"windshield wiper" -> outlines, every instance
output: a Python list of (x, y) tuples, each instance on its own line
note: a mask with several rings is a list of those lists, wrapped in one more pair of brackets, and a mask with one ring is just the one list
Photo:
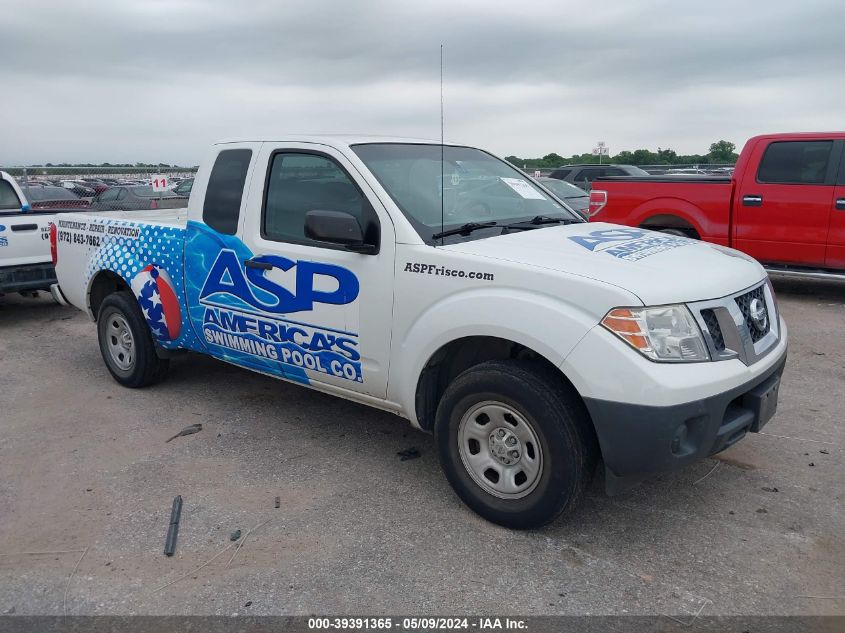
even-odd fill
[(508, 224), (503, 226), (503, 233), (504, 233), (511, 229), (528, 230), (538, 228), (543, 225), (554, 224), (570, 224), (575, 222), (574, 220), (567, 218), (555, 218), (547, 216), (538, 215), (529, 220)]
[(453, 235), (463, 235), (465, 236), (478, 229), (490, 227), (499, 225), (494, 221), (480, 223), (470, 222), (462, 225), (453, 229), (445, 230), (431, 235), (432, 239), (436, 239)]

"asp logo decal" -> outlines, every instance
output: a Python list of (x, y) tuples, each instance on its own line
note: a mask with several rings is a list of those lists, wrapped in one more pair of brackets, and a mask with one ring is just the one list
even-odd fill
[[(240, 359), (250, 365), (263, 367), (292, 379), (305, 380), (304, 369), (352, 381), (363, 382), (357, 333), (307, 322), (316, 304), (347, 305), (359, 298), (359, 281), (352, 271), (336, 265), (319, 262), (291, 260), (281, 256), (265, 255), (254, 257), (251, 261), (270, 265), (283, 271), (295, 270), (295, 293), (264, 276), (264, 268), (246, 267), (233, 249), (222, 249), (211, 267), (200, 292), (200, 303), (204, 306), (202, 333), (206, 343), (225, 348), (227, 356)], [(317, 290), (315, 280), (319, 277), (331, 277), (338, 286), (333, 290)], [(294, 312), (295, 321), (282, 317)]]
[[(209, 272), (200, 294), (200, 301), (204, 302), (217, 293), (239, 300), (254, 310), (263, 313), (282, 314), (312, 310), (315, 303), (342, 305), (350, 303), (356, 299), (359, 293), (359, 283), (357, 277), (350, 270), (331, 264), (308, 261), (294, 261), (281, 256), (264, 255), (253, 258), (254, 262), (287, 271), (296, 267), (296, 294), (266, 278), (262, 268), (243, 268), (234, 250), (224, 249), (219, 254)], [(330, 292), (315, 290), (313, 281), (318, 274), (336, 279), (338, 288)]]
[(570, 240), (591, 251), (605, 253), (624, 260), (636, 261), (667, 250), (697, 243), (687, 238), (638, 229), (632, 229), (618, 229), (598, 230), (582, 236), (569, 236)]

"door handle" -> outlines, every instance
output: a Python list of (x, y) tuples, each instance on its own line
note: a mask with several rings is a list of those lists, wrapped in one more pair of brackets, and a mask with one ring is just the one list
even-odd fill
[(244, 262), (245, 266), (251, 268), (266, 270), (270, 270), (274, 267), (270, 262), (257, 261), (253, 259), (249, 259)]
[(10, 229), (14, 232), (23, 231), (28, 231), (37, 230), (38, 225), (33, 223), (34, 224), (22, 224), (12, 225)]
[(835, 202), (835, 207), (836, 209), (841, 211), (845, 211), (845, 198), (837, 198)]
[(762, 196), (758, 195), (744, 195), (743, 198), (743, 206), (750, 206), (757, 207), (762, 206), (763, 201)]

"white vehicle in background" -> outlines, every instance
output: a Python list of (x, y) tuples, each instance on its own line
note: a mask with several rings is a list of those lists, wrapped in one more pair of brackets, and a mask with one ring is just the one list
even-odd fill
[(85, 311), (96, 321), (101, 355), (114, 380), (128, 387), (143, 387), (164, 378), (172, 353), (186, 349), (403, 416), (420, 429), (434, 433), (443, 470), (462, 501), (487, 519), (510, 527), (525, 528), (545, 524), (575, 505), (601, 459), (609, 492), (619, 491), (654, 473), (678, 468), (727, 448), (764, 425), (774, 415), (787, 351), (787, 333), (764, 269), (753, 259), (728, 248), (681, 237), (604, 223), (590, 224), (511, 165), (477, 148), (403, 139), (320, 136), (226, 142), (212, 146), (198, 172), (186, 210), (78, 213), (59, 218), (51, 236), (58, 253), (56, 297)]
[(30, 293), (40, 290), (49, 291), (56, 280), (51, 251), (49, 236), (50, 226), (59, 214), (75, 211), (87, 207), (88, 203), (59, 187), (34, 185), (28, 189), (31, 199), (27, 198), (24, 191), (12, 176), (5, 172), (0, 172), (0, 295), (13, 292)]

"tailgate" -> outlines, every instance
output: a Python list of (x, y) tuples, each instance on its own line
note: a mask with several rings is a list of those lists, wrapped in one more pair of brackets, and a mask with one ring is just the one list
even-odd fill
[(0, 267), (16, 266), (51, 262), (49, 235), (49, 227), (56, 216), (52, 213), (45, 213), (30, 212), (10, 215), (0, 214)]

